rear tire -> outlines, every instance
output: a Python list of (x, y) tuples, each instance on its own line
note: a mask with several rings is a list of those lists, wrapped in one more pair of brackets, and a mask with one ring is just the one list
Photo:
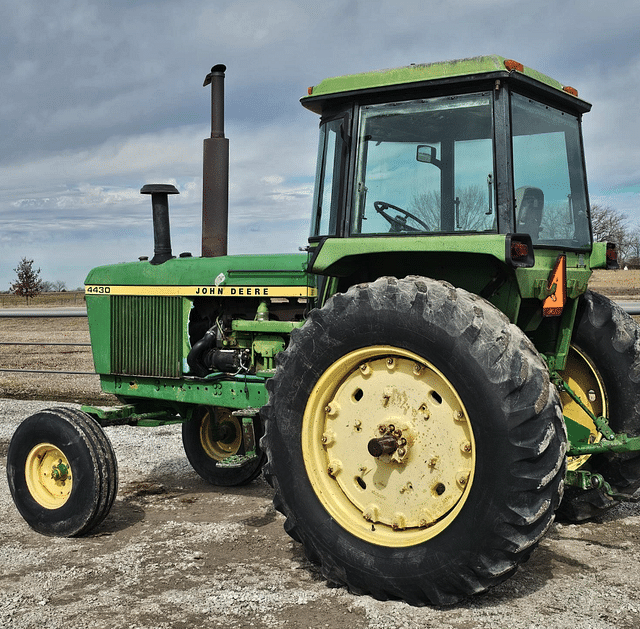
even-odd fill
[(117, 464), (110, 442), (101, 427), (87, 413), (67, 408), (52, 408), (37, 413), (22, 422), (11, 439), (7, 456), (7, 473), (10, 490), (17, 509), (31, 528), (44, 535), (67, 537), (85, 535), (103, 521), (114, 502), (117, 490)]
[[(400, 598), (412, 604), (451, 604), (506, 580), (529, 555), (550, 524), (561, 498), (565, 466), (565, 434), (557, 391), (550, 383), (546, 366), (529, 340), (492, 305), (476, 296), (436, 280), (414, 277), (401, 280), (382, 278), (332, 297), (322, 309), (312, 311), (304, 327), (294, 332), (288, 349), (279, 356), (276, 374), (268, 384), (269, 402), (263, 410), (266, 431), (262, 442), (268, 458), (265, 475), (276, 491), (274, 504), (286, 517), (285, 530), (303, 544), (308, 558), (319, 563), (327, 580), (344, 584), (354, 593), (368, 593), (379, 599)], [(371, 439), (376, 442), (391, 423), (398, 450), (374, 457), (366, 448)]]
[[(572, 342), (587, 358), (593, 365), (602, 389), (604, 398), (600, 404), (609, 420), (610, 427), (615, 431), (638, 437), (640, 433), (640, 328), (630, 316), (608, 298), (588, 290), (581, 299), (573, 335)], [(592, 455), (581, 468), (600, 474), (619, 492), (631, 495), (640, 487), (640, 452)], [(598, 488), (585, 491), (572, 487), (568, 487), (557, 515), (568, 521), (578, 522), (595, 517), (618, 503)]]

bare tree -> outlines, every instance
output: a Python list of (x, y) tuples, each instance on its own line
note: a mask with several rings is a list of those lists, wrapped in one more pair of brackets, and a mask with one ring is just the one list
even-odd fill
[(609, 206), (604, 206), (596, 204), (591, 204), (590, 210), (593, 238), (596, 242), (606, 241), (615, 243), (618, 250), (618, 256), (620, 260), (626, 259), (631, 252), (631, 238), (627, 221), (627, 216), (619, 211)]
[(53, 290), (54, 290), (58, 292), (62, 292), (67, 290), (66, 286), (66, 282), (65, 282), (61, 280), (57, 280), (53, 282), (52, 281)]
[(43, 283), (40, 277), (40, 269), (34, 270), (33, 265), (34, 261), (23, 258), (14, 270), (17, 275), (17, 281), (10, 284), (10, 290), (15, 294), (19, 296), (24, 296), (28, 306), (29, 300), (42, 292)]
[[(457, 211), (456, 229), (463, 231), (481, 231), (491, 228), (493, 221), (491, 213), (487, 213), (488, 207), (487, 188), (480, 185), (472, 185), (458, 191), (456, 202), (458, 206)], [(413, 194), (412, 211), (426, 222), (432, 230), (439, 230), (441, 226), (441, 196), (439, 191), (431, 191)]]
[(627, 254), (627, 262), (635, 266), (640, 266), (640, 227), (636, 225), (628, 235), (628, 242), (629, 246)]

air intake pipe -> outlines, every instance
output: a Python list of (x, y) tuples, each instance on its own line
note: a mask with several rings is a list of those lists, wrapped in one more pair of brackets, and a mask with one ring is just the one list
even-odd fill
[(151, 194), (153, 218), (154, 240), (154, 257), (149, 263), (153, 265), (159, 265), (174, 257), (171, 251), (170, 228), (168, 206), (168, 194), (179, 194), (179, 192), (173, 185), (167, 184), (147, 184), (142, 187), (140, 194)]
[(227, 254), (228, 231), (228, 182), (229, 160), (229, 142), (224, 136), (224, 80), (226, 67), (220, 64), (213, 67), (204, 80), (203, 86), (211, 85), (211, 137), (204, 140), (203, 157), (203, 198), (202, 221), (202, 257), (223, 256)]

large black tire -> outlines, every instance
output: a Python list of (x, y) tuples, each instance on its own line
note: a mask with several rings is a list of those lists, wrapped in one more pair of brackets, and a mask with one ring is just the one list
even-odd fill
[[(248, 461), (237, 467), (223, 467), (222, 463), (231, 457), (241, 457), (245, 455), (240, 418), (232, 416), (232, 410), (220, 407), (198, 407), (195, 411), (192, 419), (182, 424), (182, 436), (184, 449), (188, 459), (194, 470), (208, 483), (218, 486), (235, 486), (248, 484), (260, 475), (266, 458), (258, 446), (257, 452), (258, 457)], [(253, 424), (257, 444), (262, 435), (260, 419), (255, 417)], [(220, 424), (225, 428), (224, 435), (218, 434)]]
[[(277, 372), (268, 385), (269, 401), (263, 412), (266, 433), (262, 441), (268, 460), (264, 475), (276, 490), (274, 504), (286, 517), (286, 532), (303, 544), (308, 557), (319, 564), (328, 581), (344, 584), (354, 593), (368, 593), (378, 599), (399, 598), (411, 604), (451, 604), (506, 580), (529, 555), (549, 526), (561, 498), (565, 469), (566, 435), (557, 392), (549, 382), (548, 369), (527, 337), (486, 300), (445, 283), (420, 277), (381, 278), (332, 297), (322, 309), (312, 311), (305, 325), (293, 334), (288, 349), (279, 355)], [(382, 435), (387, 440), (397, 440), (396, 452), (378, 455)]]
[[(616, 304), (602, 295), (588, 291), (581, 299), (571, 344), (587, 357), (604, 392), (604, 410), (614, 431), (637, 437), (640, 433), (640, 326)], [(604, 455), (592, 455), (581, 468), (601, 474), (618, 492), (631, 495), (640, 487), (640, 453), (612, 453)], [(586, 492), (572, 487), (567, 487), (558, 515), (565, 520), (577, 522), (593, 518), (619, 502), (606, 495), (602, 489), (591, 489)]]
[(10, 490), (17, 509), (31, 528), (44, 535), (67, 537), (86, 534), (102, 522), (113, 505), (117, 491), (118, 480), (116, 459), (110, 442), (100, 425), (87, 414), (78, 410), (65, 408), (51, 408), (32, 415), (21, 423), (12, 437), (7, 454), (7, 473)]

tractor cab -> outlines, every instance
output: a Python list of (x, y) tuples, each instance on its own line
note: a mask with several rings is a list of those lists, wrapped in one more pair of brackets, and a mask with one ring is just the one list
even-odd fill
[(328, 238), (396, 236), (435, 236), (465, 234), (528, 234), (533, 246), (576, 251), (591, 251), (586, 178), (581, 135), (581, 117), (591, 106), (578, 98), (575, 90), (515, 62), (494, 56), (459, 61), (422, 65), (326, 80), (310, 90), (302, 105), (321, 115), (318, 163), (310, 238), (312, 249)]

